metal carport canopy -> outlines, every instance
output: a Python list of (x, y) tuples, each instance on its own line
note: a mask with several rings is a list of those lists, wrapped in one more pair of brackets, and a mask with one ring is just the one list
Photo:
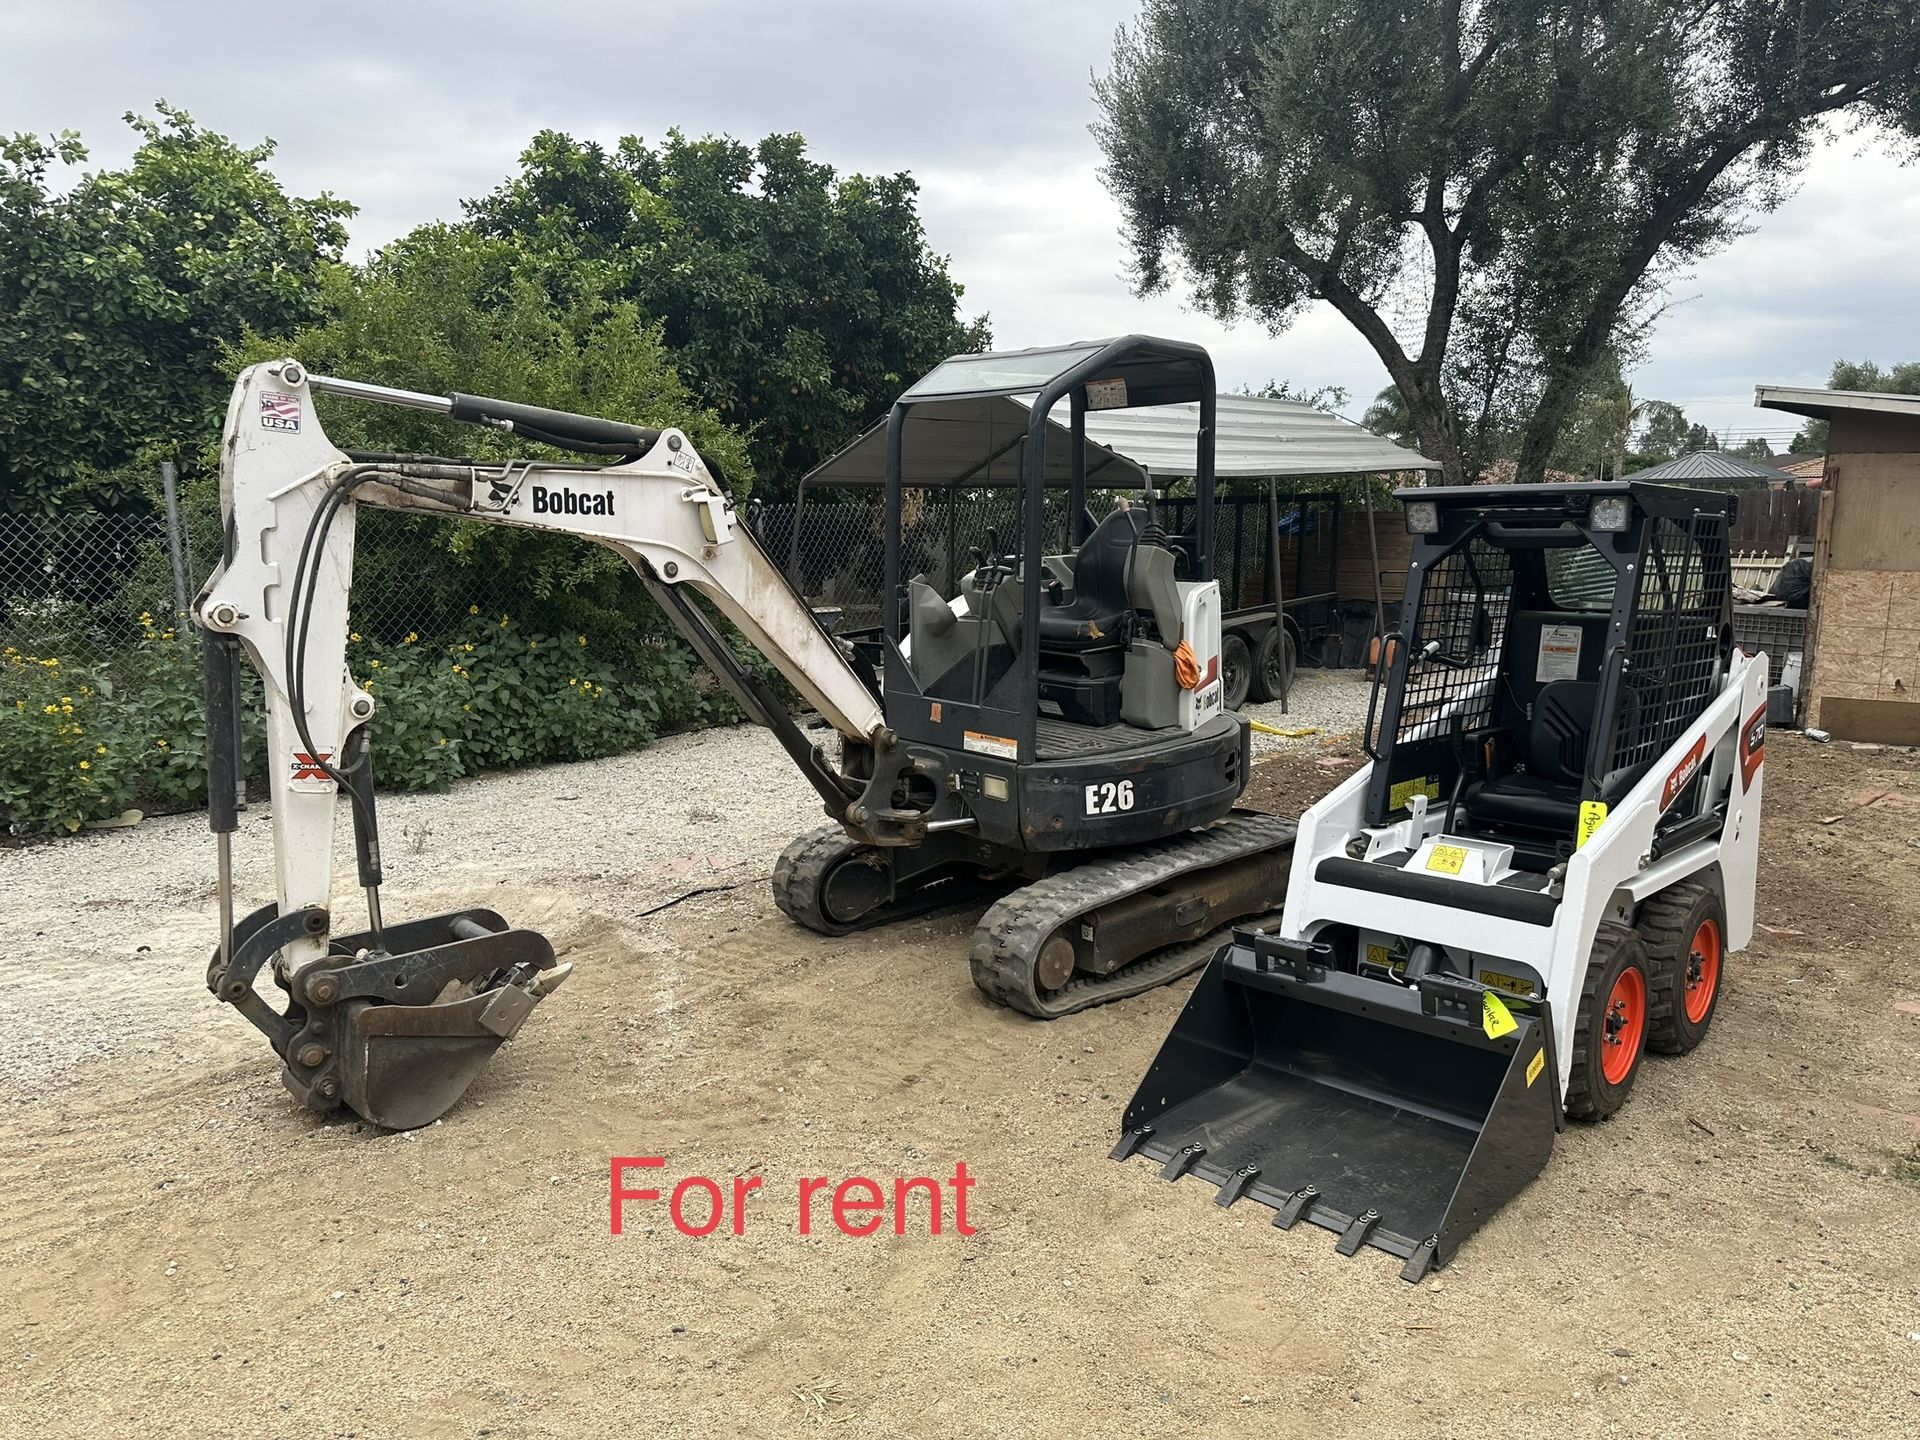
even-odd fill
[[(1439, 469), (1438, 464), (1351, 421), (1298, 401), (1222, 394), (1217, 399), (1216, 474), (1220, 478), (1329, 476)], [(903, 436), (903, 472), (910, 485), (935, 487), (1018, 483), (1019, 444), (1029, 421), (1029, 403), (1019, 398), (995, 397), (918, 403), (909, 413)], [(1136, 488), (1147, 470), (1160, 479), (1192, 475), (1200, 406), (1191, 403), (1087, 412), (1087, 479), (1093, 488)], [(862, 486), (884, 483), (887, 427), (883, 420), (806, 474), (802, 486)], [(1069, 484), (1069, 429), (1064, 405), (1049, 418), (1046, 477), (1049, 486)]]

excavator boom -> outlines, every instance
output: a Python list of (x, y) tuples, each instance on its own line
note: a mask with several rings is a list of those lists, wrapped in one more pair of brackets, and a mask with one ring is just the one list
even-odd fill
[[(369, 1120), (398, 1129), (428, 1123), (458, 1099), (488, 1058), (565, 975), (544, 939), (479, 909), (391, 926), (384, 924), (369, 739), (379, 700), (348, 673), (346, 655), (355, 512), (361, 504), (564, 533), (605, 545), (630, 563), (668, 616), (754, 719), (771, 727), (836, 819), (849, 824), (869, 813), (857, 803), (872, 781), (845, 777), (807, 737), (767, 685), (743, 666), (689, 592), (705, 597), (851, 745), (866, 754), (885, 751), (890, 741), (877, 698), (739, 520), (719, 479), (683, 434), (472, 396), (438, 397), (310, 375), (293, 359), (250, 367), (238, 379), (226, 418), (220, 479), (227, 550), (194, 605), (206, 641), (211, 820), (220, 844), (221, 937), (207, 983), (266, 1033), (285, 1062), (287, 1087), (317, 1109), (344, 1103)], [(615, 457), (606, 465), (516, 460), (489, 463), (404, 456), (349, 456), (327, 441), (312, 403), (322, 393), (427, 409), (582, 453)], [(277, 895), (274, 902), (235, 922), (231, 870), (238, 659), (243, 652), (264, 681)], [(366, 931), (342, 935), (332, 912), (332, 840), (339, 792), (351, 799), (360, 882), (368, 897)], [(253, 983), (264, 968), (286, 998), (277, 1012)]]

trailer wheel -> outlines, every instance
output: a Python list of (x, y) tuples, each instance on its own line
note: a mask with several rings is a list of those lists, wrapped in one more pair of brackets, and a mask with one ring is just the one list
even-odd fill
[(1690, 881), (1678, 883), (1649, 900), (1640, 913), (1639, 928), (1649, 959), (1652, 1003), (1648, 1046), (1657, 1053), (1678, 1055), (1690, 1052), (1706, 1037), (1716, 1007), (1724, 957), (1725, 910), (1717, 890), (1711, 885)]
[(1297, 647), (1293, 635), (1282, 625), (1276, 624), (1268, 630), (1254, 654), (1249, 692), (1254, 700), (1263, 702), (1281, 699), (1283, 692), (1291, 689), (1297, 665)]
[(1600, 926), (1593, 945), (1575, 1020), (1572, 1048), (1572, 1066), (1564, 1107), (1571, 1118), (1599, 1121), (1616, 1113), (1627, 1100), (1645, 1051), (1650, 1019), (1650, 968), (1645, 948), (1635, 931), (1609, 922)]
[(1222, 638), (1221, 648), (1222, 704), (1224, 709), (1238, 711), (1246, 701), (1252, 677), (1251, 657), (1245, 639), (1237, 633), (1229, 633)]

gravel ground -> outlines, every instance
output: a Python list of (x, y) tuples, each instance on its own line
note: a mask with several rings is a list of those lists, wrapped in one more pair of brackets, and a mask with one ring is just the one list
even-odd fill
[(1361, 670), (1304, 670), (1299, 671), (1284, 712), (1279, 702), (1249, 703), (1241, 712), (1252, 719), (1277, 729), (1314, 731), (1314, 735), (1288, 739), (1254, 732), (1253, 751), (1256, 758), (1299, 746), (1344, 737), (1358, 737), (1365, 725), (1372, 683)]
[[(619, 759), (494, 777), (384, 804), (395, 917), (482, 902), (549, 934), (579, 969), (439, 1125), (397, 1136), (299, 1110), (261, 1039), (204, 992), (213, 850), (201, 819), (185, 816), (0, 857), (0, 1273), (0, 1436), (175, 1433), (198, 1436), (505, 1437), (793, 1435), (824, 1422), (861, 1437), (1263, 1435), (1267, 1436), (1920, 1437), (1920, 994), (1910, 959), (1920, 945), (1920, 758), (1770, 741), (1759, 937), (1731, 963), (1713, 1035), (1691, 1058), (1650, 1062), (1617, 1120), (1564, 1133), (1545, 1172), (1433, 1281), (1410, 1288), (1378, 1253), (1341, 1260), (1324, 1231), (1274, 1232), (1263, 1211), (1219, 1210), (1206, 1187), (1106, 1161), (1120, 1113), (1186, 998), (1185, 983), (1043, 1026), (990, 1005), (971, 987), (963, 955), (978, 909), (951, 911), (836, 940), (800, 931), (776, 912), (764, 881), (776, 853), (819, 809), (766, 734), (742, 729), (681, 737)], [(949, 1174), (960, 1159), (976, 1179), (969, 1238), (947, 1232), (796, 1233), (793, 1196), (802, 1176)], [(688, 1239), (641, 1206), (620, 1239), (608, 1235), (608, 1156), (666, 1154), (673, 1174), (764, 1177), (768, 1199), (742, 1234)], [(1293, 812), (1357, 763), (1353, 747), (1327, 735), (1301, 738), (1255, 773), (1251, 797)], [(1356, 725), (1365, 685), (1317, 675), (1288, 720)], [(251, 815), (239, 844), (244, 896), (267, 890), (264, 822)]]

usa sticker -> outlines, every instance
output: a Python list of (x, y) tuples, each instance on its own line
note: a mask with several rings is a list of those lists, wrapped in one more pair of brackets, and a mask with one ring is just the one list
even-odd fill
[(301, 405), (298, 395), (274, 391), (263, 391), (260, 396), (260, 424), (263, 429), (284, 432), (296, 433), (300, 431)]

